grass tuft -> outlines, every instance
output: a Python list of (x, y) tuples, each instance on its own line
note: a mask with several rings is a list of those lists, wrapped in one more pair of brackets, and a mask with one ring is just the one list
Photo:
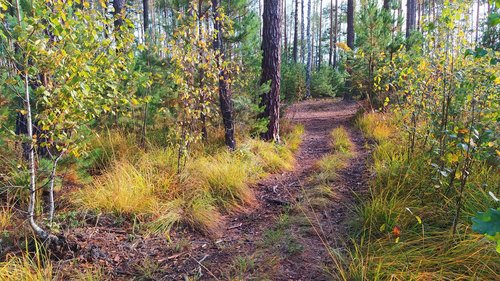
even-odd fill
[(377, 141), (373, 153), (372, 173), (376, 176), (371, 180), (369, 198), (355, 207), (356, 218), (352, 220), (353, 239), (347, 255), (343, 255), (343, 264), (334, 269), (345, 280), (499, 280), (500, 263), (494, 246), (483, 236), (472, 233), (470, 226), (470, 217), (478, 210), (487, 209), (489, 200), (487, 193), (487, 187), (498, 186), (500, 179), (498, 169), (490, 167), (485, 163), (475, 163), (467, 186), (463, 193), (467, 195), (456, 236), (450, 233), (454, 201), (449, 199), (445, 191), (436, 187), (431, 164), (432, 155), (423, 151), (415, 151), (409, 160), (407, 156), (407, 145), (402, 136), (387, 119), (383, 114), (366, 114), (357, 121), (366, 136)]
[[(108, 136), (110, 141), (103, 150), (112, 152), (100, 155), (113, 155), (113, 157), (104, 157), (106, 165), (100, 165), (104, 172), (101, 176), (97, 176), (94, 182), (73, 196), (73, 201), (81, 207), (102, 212), (139, 216), (149, 221), (145, 224), (149, 232), (168, 234), (175, 226), (183, 224), (193, 227), (206, 233), (217, 234), (220, 230), (223, 223), (221, 212), (229, 212), (251, 207), (256, 201), (251, 185), (268, 173), (278, 172), (292, 169), (294, 164), (293, 150), (299, 147), (303, 127), (290, 125), (283, 136), (284, 145), (271, 143), (260, 140), (250, 139), (243, 143), (237, 151), (231, 152), (221, 148), (215, 149), (215, 144), (210, 145), (213, 154), (207, 155), (207, 147), (201, 147), (191, 154), (184, 170), (177, 175), (177, 154), (174, 148), (161, 149), (152, 147), (146, 152), (132, 145), (122, 136)], [(125, 160), (128, 146), (132, 152), (131, 160)], [(115, 144), (120, 144), (120, 149), (115, 153)]]
[(332, 148), (336, 151), (338, 151), (344, 153), (349, 153), (353, 147), (353, 145), (348, 133), (346, 129), (342, 126), (333, 130), (330, 134), (332, 141)]
[(90, 209), (98, 209), (102, 211), (123, 214), (142, 214), (150, 212), (153, 208), (159, 205), (159, 201), (155, 194), (155, 187), (152, 183), (152, 176), (148, 173), (140, 170), (128, 162), (124, 161), (120, 161), (113, 166), (107, 173), (95, 179), (91, 187), (78, 192), (76, 196), (78, 203)]
[(262, 167), (265, 172), (272, 173), (278, 172), (286, 170), (291, 170), (294, 164), (293, 157), (293, 153), (285, 148), (278, 144), (251, 139), (245, 145), (249, 150), (252, 154), (256, 156), (257, 165)]
[(35, 252), (31, 254), (27, 251), (20, 256), (7, 256), (4, 261), (0, 262), (0, 280), (15, 280), (38, 281), (45, 281), (54, 280), (53, 267), (51, 262), (47, 255), (36, 241), (35, 244)]
[(383, 114), (369, 113), (371, 114), (365, 114), (361, 116), (356, 121), (358, 128), (364, 133), (366, 137), (376, 140), (378, 142), (386, 141), (393, 136), (395, 132), (394, 125), (389, 121), (389, 117)]
[(212, 157), (201, 157), (189, 163), (188, 173), (198, 178), (202, 187), (207, 189), (210, 194), (217, 202), (217, 204), (227, 209), (238, 208), (244, 205), (255, 203), (255, 197), (253, 192), (249, 186), (249, 180), (252, 176), (251, 171), (245, 167), (247, 163), (238, 157), (233, 156), (229, 152), (225, 152)]

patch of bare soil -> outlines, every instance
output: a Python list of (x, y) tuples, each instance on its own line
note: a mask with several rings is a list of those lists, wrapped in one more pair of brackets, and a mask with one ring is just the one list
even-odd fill
[[(59, 268), (84, 267), (99, 267), (107, 280), (186, 280), (190, 278), (201, 280), (325, 280), (331, 279), (325, 272), (325, 267), (331, 267), (325, 245), (336, 247), (335, 241), (345, 239), (347, 231), (346, 219), (349, 213), (349, 206), (354, 201), (352, 192), (365, 189), (366, 159), (368, 153), (364, 147), (365, 141), (360, 133), (353, 125), (353, 120), (360, 107), (359, 103), (339, 101), (332, 99), (302, 101), (288, 108), (285, 118), (304, 125), (305, 132), (301, 146), (296, 156), (297, 164), (293, 171), (272, 175), (255, 186), (258, 202), (256, 206), (244, 213), (228, 215), (226, 229), (221, 237), (208, 238), (189, 230), (181, 230), (173, 234), (169, 243), (164, 237), (145, 237), (133, 234), (133, 226), (116, 226), (113, 222), (100, 221), (95, 226), (72, 229), (68, 234), (68, 239), (79, 246), (76, 256), (67, 257), (59, 262)], [(339, 126), (345, 126), (355, 146), (352, 157), (348, 165), (330, 185), (336, 195), (327, 209), (308, 213), (314, 217), (313, 228), (298, 224), (288, 224), (285, 230), (282, 229), (284, 214), (293, 214), (293, 206), (302, 199), (304, 191), (308, 189), (308, 180), (315, 171), (315, 163), (323, 156), (331, 152), (330, 143), (330, 131)], [(70, 272), (60, 277), (65, 279)], [(319, 228), (321, 235), (316, 235)]]

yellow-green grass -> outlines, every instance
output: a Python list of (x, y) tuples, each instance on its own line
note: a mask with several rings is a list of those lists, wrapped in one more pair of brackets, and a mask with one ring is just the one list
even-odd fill
[(391, 117), (386, 114), (369, 113), (360, 116), (356, 121), (357, 125), (365, 135), (367, 137), (376, 140), (377, 142), (381, 142), (387, 140), (393, 136), (395, 132), (394, 124), (388, 119)]
[(417, 232), (402, 232), (398, 244), (392, 236), (362, 242), (355, 242), (348, 258), (350, 262), (344, 270), (346, 280), (498, 280), (500, 276), (500, 266), (498, 254), (483, 235), (473, 234), (470, 229), (464, 227), (463, 232), (460, 236), (452, 237), (448, 231), (432, 231), (423, 235)]
[(249, 162), (236, 156), (231, 155), (230, 152), (225, 152), (215, 156), (198, 158), (189, 163), (187, 174), (194, 175), (198, 180), (198, 184), (200, 184), (200, 188), (205, 189), (211, 194), (218, 204), (228, 209), (241, 207), (245, 205), (251, 204), (256, 200), (253, 191), (248, 185), (255, 179), (251, 169), (248, 166)]
[(13, 214), (12, 209), (12, 207), (8, 206), (4, 206), (0, 207), (0, 232), (7, 230), (8, 227), (11, 226)]
[(284, 144), (278, 144), (252, 139), (248, 139), (240, 145), (237, 151), (231, 153), (225, 149), (217, 149), (209, 156), (203, 149), (189, 155), (184, 169), (178, 175), (177, 170), (177, 151), (172, 148), (161, 149), (152, 147), (146, 151), (134, 150), (132, 160), (127, 160), (125, 155), (114, 160), (101, 176), (96, 177), (92, 184), (73, 195), (73, 201), (83, 208), (109, 213), (133, 215), (146, 222), (148, 230), (167, 234), (175, 226), (181, 224), (189, 225), (207, 233), (216, 234), (223, 223), (222, 213), (235, 211), (250, 207), (255, 203), (255, 197), (251, 185), (267, 174), (292, 169), (294, 164), (293, 150), (288, 147), (288, 143), (298, 147), (303, 129), (290, 128), (284, 136)]
[(156, 207), (159, 203), (159, 199), (155, 193), (156, 186), (153, 185), (153, 176), (148, 169), (140, 170), (133, 165), (125, 161), (115, 162), (109, 171), (103, 175), (95, 179), (91, 188), (80, 191), (76, 197), (82, 205), (92, 209), (99, 209), (104, 212), (125, 213), (125, 214), (134, 213), (142, 214), (148, 212)]
[(336, 128), (330, 132), (331, 144), (333, 152), (324, 156), (317, 162), (315, 164), (317, 171), (313, 176), (313, 180), (317, 183), (328, 183), (333, 181), (337, 178), (338, 172), (342, 169), (346, 168), (352, 155), (352, 151), (354, 146), (352, 142), (346, 129), (343, 126)]
[(343, 126), (333, 129), (330, 134), (332, 142), (332, 148), (336, 151), (338, 151), (344, 153), (348, 153), (352, 150), (353, 146), (353, 144), (346, 129)]
[(294, 165), (294, 161), (293, 154), (290, 150), (285, 147), (281, 145), (270, 142), (265, 142), (260, 140), (250, 139), (243, 145), (243, 149), (248, 149), (255, 159), (258, 166), (262, 167), (265, 172), (273, 173), (292, 169)]
[(323, 210), (330, 206), (334, 202), (333, 200), (337, 198), (337, 195), (333, 189), (329, 185), (325, 184), (319, 184), (311, 188), (305, 189), (305, 197), (307, 201), (307, 206), (311, 207), (311, 208), (319, 210)]
[(315, 164), (317, 171), (313, 176), (314, 181), (319, 184), (322, 183), (328, 183), (333, 181), (338, 178), (338, 171), (346, 167), (348, 163), (348, 158), (345, 154), (339, 153), (335, 153), (333, 154), (328, 154), (324, 156), (317, 162)]
[(305, 130), (304, 126), (300, 124), (292, 124), (292, 123), (288, 121), (284, 121), (281, 125), (280, 129), (283, 136), (283, 140), (287, 148), (293, 152), (296, 152), (299, 148), (302, 141), (302, 135), (304, 134)]
[(0, 280), (46, 281), (53, 280), (55, 276), (53, 273), (53, 266), (47, 254), (42, 249), (36, 241), (35, 243), (36, 248), (34, 253), (28, 253), (28, 251), (19, 256), (12, 256), (8, 255), (0, 264)]
[[(378, 138), (373, 154), (371, 169), (375, 176), (370, 183), (370, 192), (366, 201), (355, 207), (356, 217), (351, 222), (355, 231), (349, 253), (344, 259), (344, 265), (336, 268), (344, 280), (493, 280), (499, 279), (500, 259), (493, 244), (481, 235), (472, 233), (470, 226), (470, 217), (477, 211), (486, 209), (490, 201), (485, 186), (498, 186), (500, 179), (497, 169), (482, 163), (475, 163), (472, 169), (473, 173), (469, 178), (469, 183), (464, 191), (465, 196), (462, 214), (459, 221), (457, 234), (452, 235), (450, 230), (456, 202), (443, 190), (436, 187), (431, 175), (435, 172), (430, 164), (432, 159), (423, 151), (415, 151), (412, 157), (408, 160), (406, 145), (399, 134), (388, 138)], [(378, 135), (373, 132), (381, 127), (387, 128), (377, 123), (382, 117), (365, 117), (361, 120), (376, 120), (374, 124), (364, 124), (364, 128), (371, 131), (365, 133), (368, 137)]]

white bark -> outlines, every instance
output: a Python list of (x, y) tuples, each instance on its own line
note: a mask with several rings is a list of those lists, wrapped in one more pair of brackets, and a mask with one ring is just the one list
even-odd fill
[(55, 210), (54, 193), (54, 182), (55, 182), (57, 166), (58, 162), (62, 157), (64, 153), (65, 152), (61, 152), (59, 156), (54, 160), (53, 165), (53, 166), (50, 177), (49, 196), (49, 203), (50, 207), (49, 212), (49, 220), (50, 224), (52, 224)]
[[(29, 87), (29, 77), (27, 68), (28, 64), (26, 58), (24, 58), (24, 109), (26, 112), (26, 117), (28, 136), (29, 142), (28, 146), (29, 152), (29, 173), (30, 177), (29, 190), (30, 195), (28, 209), (28, 220), (30, 225), (37, 237), (44, 241), (52, 240), (56, 241), (57, 240), (56, 236), (50, 235), (37, 224), (35, 220), (36, 191), (36, 168), (33, 137), (33, 126)], [(20, 25), (21, 23), (21, 17), (19, 0), (16, 0), (17, 18)]]

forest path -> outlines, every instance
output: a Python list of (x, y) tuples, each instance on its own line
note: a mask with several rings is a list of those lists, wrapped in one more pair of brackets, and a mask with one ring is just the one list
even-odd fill
[[(331, 247), (341, 251), (347, 241), (347, 223), (355, 198), (353, 191), (358, 193), (366, 190), (367, 169), (366, 164), (369, 153), (361, 133), (354, 125), (355, 116), (361, 107), (358, 103), (341, 101), (337, 99), (322, 99), (298, 102), (288, 108), (284, 118), (304, 126), (305, 130), (300, 147), (295, 155), (296, 164), (293, 170), (269, 176), (254, 186), (257, 203), (243, 212), (225, 215), (226, 227), (219, 237), (207, 237), (188, 228), (181, 228), (171, 233), (169, 241), (162, 236), (137, 234), (133, 232), (134, 226), (125, 221), (121, 222), (113, 217), (105, 216), (87, 219), (88, 225), (71, 229), (67, 234), (68, 240), (75, 242), (79, 248), (75, 257), (70, 252), (57, 263), (57, 268), (66, 269), (59, 280), (67, 280), (73, 278), (72, 268), (100, 268), (109, 280), (322, 280), (335, 279), (327, 273), (336, 271), (327, 249)], [(317, 161), (325, 156), (332, 155), (334, 160), (339, 156), (331, 148), (331, 131), (340, 126), (344, 127), (354, 145), (349, 159), (339, 158), (344, 168), (337, 169), (334, 177), (319, 185)]]
[[(367, 152), (365, 146), (365, 141), (361, 134), (354, 126), (354, 119), (361, 106), (357, 103), (341, 101), (334, 99), (301, 101), (288, 108), (285, 118), (293, 122), (302, 124), (305, 128), (302, 144), (296, 155), (296, 167), (291, 171), (272, 175), (258, 184), (256, 190), (259, 203), (251, 212), (228, 217), (228, 227), (223, 236), (215, 242), (215, 246), (192, 257), (200, 262), (200, 269), (203, 274), (202, 280), (330, 280), (333, 278), (325, 273), (325, 267), (334, 270), (324, 243), (330, 246), (341, 245), (334, 242), (337, 238), (344, 244), (346, 229), (345, 220), (349, 212), (349, 205), (354, 202), (353, 191), (365, 190), (366, 164)], [(326, 198), (328, 202), (324, 208), (303, 210), (297, 202), (307, 200), (308, 189), (314, 188), (311, 178), (316, 172), (316, 162), (331, 152), (331, 131), (341, 125), (347, 130), (354, 145), (352, 150), (353, 156), (345, 168), (338, 172), (338, 178), (328, 183), (334, 195)]]

